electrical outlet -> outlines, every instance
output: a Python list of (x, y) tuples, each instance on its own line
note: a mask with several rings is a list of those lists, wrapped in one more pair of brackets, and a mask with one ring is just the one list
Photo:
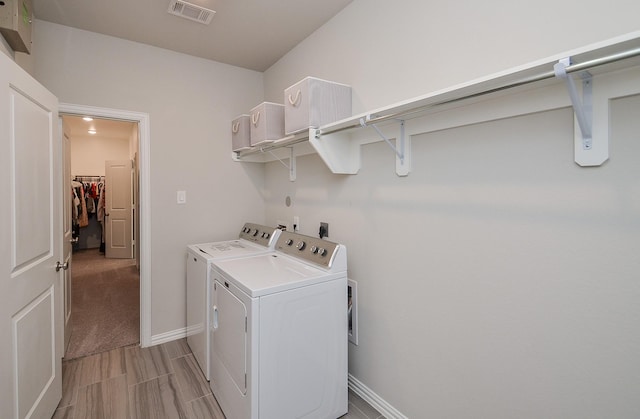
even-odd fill
[(320, 238), (329, 237), (329, 224), (325, 222), (321, 222), (320, 224), (319, 235)]

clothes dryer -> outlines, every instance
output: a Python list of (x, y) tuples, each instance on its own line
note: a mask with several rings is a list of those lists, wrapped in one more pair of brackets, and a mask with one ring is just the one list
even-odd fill
[(197, 362), (208, 381), (210, 377), (209, 360), (210, 331), (209, 312), (210, 302), (209, 298), (211, 294), (210, 290), (209, 267), (213, 261), (218, 260), (243, 257), (272, 251), (281, 231), (277, 228), (251, 223), (245, 223), (241, 230), (238, 239), (210, 243), (196, 244), (187, 247), (187, 341)]
[(347, 370), (347, 259), (345, 246), (324, 240), (285, 231), (278, 238), (275, 251), (245, 258), (215, 261), (210, 265), (212, 288), (211, 379), (210, 386), (226, 417), (237, 419), (266, 419), (299, 418), (334, 419), (346, 414), (348, 409)]

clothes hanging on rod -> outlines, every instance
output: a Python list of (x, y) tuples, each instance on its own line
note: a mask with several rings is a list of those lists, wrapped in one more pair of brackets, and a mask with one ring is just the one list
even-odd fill
[(89, 225), (86, 202), (84, 184), (81, 184), (77, 192), (79, 196), (78, 217), (78, 223), (80, 227), (85, 227)]
[(104, 244), (104, 217), (105, 189), (104, 176), (82, 176), (78, 175), (73, 178), (71, 195), (72, 203), (72, 217), (73, 237), (79, 237), (81, 228), (89, 226), (89, 219), (96, 216), (101, 225), (102, 234), (101, 241)]

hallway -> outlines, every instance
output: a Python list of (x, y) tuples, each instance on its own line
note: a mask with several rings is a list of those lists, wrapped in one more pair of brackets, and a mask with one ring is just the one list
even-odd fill
[(72, 332), (70, 341), (64, 360), (69, 360), (103, 352), (138, 343), (140, 334), (140, 310), (139, 273), (135, 265), (135, 259), (107, 259), (96, 249), (88, 249), (74, 252), (71, 266), (72, 272), (72, 318), (71, 322)]

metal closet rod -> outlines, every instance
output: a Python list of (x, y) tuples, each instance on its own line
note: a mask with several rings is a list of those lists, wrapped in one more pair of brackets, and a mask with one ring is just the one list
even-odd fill
[[(380, 116), (372, 116), (365, 121), (367, 125), (381, 122), (393, 119), (399, 119), (404, 116), (415, 114), (434, 107), (454, 103), (460, 101), (474, 98), (540, 81), (555, 78), (555, 73), (553, 69), (540, 74), (524, 78), (520, 80), (489, 89), (455, 98), (432, 103), (408, 110)], [(640, 55), (640, 48), (635, 48), (629, 50), (586, 61), (581, 63), (577, 63), (566, 67), (566, 72), (571, 73), (585, 70), (599, 66), (609, 64), (638, 56)], [(363, 126), (359, 121), (351, 125), (332, 130), (322, 131), (323, 135), (335, 133)]]

